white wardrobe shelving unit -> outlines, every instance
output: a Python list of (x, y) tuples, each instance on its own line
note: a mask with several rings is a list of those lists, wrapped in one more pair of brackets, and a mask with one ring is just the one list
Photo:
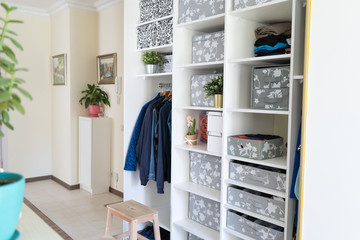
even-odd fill
[[(147, 49), (137, 50), (136, 26), (139, 26), (139, 0), (125, 0), (125, 62), (124, 103), (125, 108), (124, 131), (124, 149), (127, 150), (133, 129), (140, 110), (145, 103), (155, 97), (158, 91), (158, 84), (165, 81), (172, 82), (173, 94), (172, 125), (172, 175), (171, 184), (165, 184), (165, 195), (157, 195), (155, 182), (150, 182), (146, 187), (140, 186), (139, 173), (124, 171), (124, 200), (133, 199), (160, 210), (160, 225), (171, 232), (171, 240), (187, 240), (187, 234), (191, 233), (206, 240), (224, 240), (253, 239), (226, 227), (227, 210), (231, 210), (249, 215), (275, 224), (284, 228), (285, 235), (284, 240), (290, 240), (292, 236), (292, 228), (295, 205), (293, 200), (289, 199), (295, 150), (301, 111), (305, 13), (302, 0), (274, 0), (268, 3), (240, 10), (233, 10), (233, 0), (225, 0), (225, 13), (211, 17), (187, 23), (178, 24), (179, 1), (173, 0), (173, 13), (173, 44)], [(250, 108), (251, 85), (251, 75), (253, 66), (290, 64), (290, 89), (289, 111), (257, 110)], [(227, 154), (227, 136), (245, 133), (253, 133), (274, 134), (282, 136), (287, 144), (287, 149), (282, 157), (260, 161), (231, 156)], [(285, 222), (270, 219), (227, 204), (227, 190), (229, 186), (238, 186), (285, 198), (286, 202)], [(188, 146), (183, 142), (187, 129), (185, 119), (187, 115), (196, 116), (199, 120), (199, 115), (208, 111), (222, 112), (223, 118), (222, 154), (207, 151), (206, 143), (195, 146)], [(285, 193), (235, 181), (229, 178), (229, 163), (234, 160), (286, 170), (287, 188)], [(255, 39), (254, 30), (260, 26), (284, 21), (292, 21), (292, 31), (291, 54), (273, 56), (255, 57), (253, 53)], [(191, 75), (211, 73), (215, 71), (224, 73), (224, 99), (223, 108), (194, 107), (190, 103), (190, 91)], [(221, 190), (216, 190), (192, 183), (189, 178), (190, 151), (221, 157)], [(192, 64), (192, 37), (199, 34), (215, 32), (225, 30), (225, 61)], [(189, 193), (193, 193), (220, 203), (220, 231), (213, 230), (189, 219)], [(144, 74), (144, 66), (141, 60), (141, 52), (151, 50), (166, 53), (173, 52), (173, 72), (169, 74)]]
[[(230, 240), (241, 239), (252, 240), (252, 238), (227, 228), (226, 221), (228, 210), (246, 214), (284, 228), (284, 240), (290, 240), (292, 236), (295, 205), (295, 201), (289, 198), (297, 136), (300, 122), (302, 90), (301, 79), (303, 72), (303, 56), (305, 12), (302, 0), (275, 0), (271, 2), (239, 10), (233, 10), (233, 0), (225, 0), (226, 13), (215, 16), (187, 23), (177, 24), (178, 14), (178, 1), (174, 1), (173, 86), (173, 125), (171, 205), (171, 240), (186, 239), (188, 232), (204, 239), (217, 239)], [(250, 109), (252, 67), (268, 65), (290, 64), (290, 94), (289, 107), (288, 111), (260, 110)], [(231, 156), (227, 154), (227, 136), (246, 133), (256, 133), (280, 135), (287, 144), (287, 149), (282, 157), (261, 161)], [(238, 186), (284, 198), (286, 203), (285, 222), (274, 220), (227, 204), (227, 191), (229, 186)], [(184, 137), (187, 129), (185, 119), (187, 115), (195, 116), (199, 120), (199, 114), (208, 111), (222, 111), (223, 121), (222, 154), (218, 154), (207, 151), (206, 143), (195, 146), (187, 146), (184, 142)], [(285, 193), (235, 181), (229, 178), (229, 163), (234, 160), (286, 170), (287, 187)], [(253, 52), (255, 39), (254, 30), (260, 26), (285, 21), (292, 22), (292, 31), (291, 54), (259, 57), (255, 57)], [(211, 73), (215, 71), (224, 72), (224, 98), (223, 109), (190, 106), (190, 80), (193, 74)], [(212, 189), (190, 182), (189, 177), (189, 168), (190, 164), (189, 151), (198, 152), (221, 157), (222, 171), (221, 191)], [(218, 62), (192, 64), (192, 36), (216, 31), (225, 30), (225, 60)], [(189, 219), (188, 204), (189, 193), (193, 193), (206, 198), (219, 202), (221, 207), (220, 228), (219, 232), (203, 226)]]
[[(124, 59), (124, 140), (124, 162), (126, 156), (133, 130), (138, 116), (143, 105), (155, 97), (160, 90), (159, 83), (172, 83), (172, 73), (165, 73), (145, 74), (145, 66), (141, 59), (143, 51), (156, 51), (162, 53), (172, 53), (172, 44), (170, 44), (143, 49), (137, 49), (137, 27), (153, 22), (170, 18), (173, 16), (169, 16), (146, 22), (140, 24), (140, 7), (139, 9), (140, 0), (126, 0), (124, 3), (124, 18), (125, 22), (124, 31), (125, 38)], [(165, 181), (164, 194), (157, 194), (156, 181), (149, 181), (146, 186), (141, 186), (138, 168), (136, 172), (124, 171), (124, 201), (132, 199), (158, 210), (159, 212), (159, 222), (161, 227), (170, 231), (170, 194), (171, 192), (170, 185)]]

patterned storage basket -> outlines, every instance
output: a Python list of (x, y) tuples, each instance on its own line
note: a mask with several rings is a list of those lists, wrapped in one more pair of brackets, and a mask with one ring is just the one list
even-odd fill
[(189, 193), (189, 219), (190, 219), (199, 223), (214, 230), (219, 231), (220, 229), (220, 203), (203, 197), (199, 196), (195, 194)]
[(252, 159), (263, 160), (272, 158), (281, 157), (283, 153), (283, 138), (278, 136), (273, 135), (251, 134), (245, 134), (243, 135), (239, 135), (229, 136), (227, 140), (228, 144), (227, 149), (228, 154), (235, 156)]
[(220, 31), (218, 32), (194, 36), (192, 40), (192, 57), (193, 63), (213, 62), (218, 61), (222, 61), (224, 58), (224, 31)]
[(288, 110), (289, 103), (290, 69), (290, 65), (282, 65), (280, 66), (257, 67), (253, 68), (252, 79), (252, 87), (251, 104), (251, 108), (255, 109), (278, 110)]
[(179, 23), (184, 23), (193, 21), (220, 14), (225, 12), (225, 1), (223, 0), (210, 1), (208, 0), (179, 0)]
[(171, 18), (169, 19), (162, 20), (160, 21), (154, 22), (140, 26), (137, 29), (138, 43), (137, 45), (138, 49), (143, 49), (157, 46), (161, 46), (171, 44), (173, 41), (173, 19)]
[(206, 154), (193, 152), (189, 152), (190, 158), (190, 178), (192, 182), (215, 189), (220, 190), (221, 178), (221, 159), (222, 158)]
[(284, 230), (283, 228), (255, 218), (245, 215), (231, 211), (227, 211), (227, 222), (226, 224), (228, 228), (241, 233), (255, 239), (260, 240), (284, 240)]
[(172, 15), (173, 11), (173, 5), (172, 0), (141, 0), (139, 5), (140, 9), (140, 22), (145, 22), (149, 21), (168, 16)]
[(228, 198), (227, 200), (229, 204), (233, 205), (238, 207), (261, 215), (281, 221), (285, 221), (285, 199), (258, 192), (244, 188), (228, 187)]
[(191, 77), (190, 98), (190, 102), (192, 106), (198, 106), (213, 107), (214, 105), (213, 96), (209, 96), (208, 98), (205, 98), (206, 95), (203, 88), (205, 84), (211, 80), (211, 78), (215, 78), (222, 75), (221, 73), (217, 74), (212, 74), (198, 75), (194, 75)]
[(230, 162), (230, 179), (266, 188), (282, 192), (286, 192), (286, 176), (285, 171), (278, 169), (268, 167), (245, 163), (241, 162), (241, 163), (233, 161), (235, 162)]
[(274, 0), (233, 0), (234, 2), (234, 10), (236, 10), (241, 9), (258, 5), (273, 1)]
[(205, 240), (201, 238), (200, 238), (193, 234), (189, 233), (188, 236), (188, 240)]

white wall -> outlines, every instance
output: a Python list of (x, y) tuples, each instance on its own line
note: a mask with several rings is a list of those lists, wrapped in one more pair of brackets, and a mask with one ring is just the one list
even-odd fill
[(82, 115), (88, 115), (88, 111), (85, 109), (84, 105), (80, 105), (78, 101), (82, 96), (81, 91), (87, 88), (87, 83), (95, 83), (97, 71), (96, 68), (96, 58), (98, 42), (98, 27), (97, 22), (98, 16), (96, 12), (87, 12), (76, 10), (70, 10), (70, 60), (71, 64), (70, 79), (71, 79), (70, 86), (70, 120), (71, 128), (69, 129), (70, 133), (71, 151), (70, 155), (71, 161), (69, 170), (71, 179), (70, 181), (72, 185), (78, 183), (78, 117)]
[(28, 68), (29, 72), (19, 72), (18, 76), (26, 80), (26, 84), (22, 87), (32, 94), (33, 100), (23, 99), (23, 104), (26, 110), (25, 116), (15, 112), (11, 112), (11, 121), (15, 128), (15, 131), (8, 131), (8, 159), (9, 171), (19, 172), (27, 178), (47, 175), (51, 175), (52, 171), (52, 166), (51, 162), (52, 154), (52, 136), (51, 121), (52, 117), (50, 72), (50, 63), (49, 59), (50, 53), (50, 19), (48, 18), (27, 15), (19, 13), (13, 13), (11, 18), (24, 20), (24, 24), (14, 24), (10, 25), (10, 29), (16, 31), (18, 34), (17, 40), (22, 44), (24, 51), (16, 51), (17, 56), (19, 63), (19, 67), (23, 67)]
[(71, 119), (70, 82), (71, 84), (70, 74), (72, 62), (69, 56), (70, 50), (70, 10), (65, 10), (51, 18), (51, 56), (65, 53), (67, 56), (67, 81), (65, 85), (57, 85), (51, 87), (52, 110), (52, 175), (69, 184), (73, 184), (72, 180), (71, 171)]
[[(123, 79), (123, 63), (124, 55), (123, 50), (124, 46), (123, 19), (123, 9), (124, 3), (122, 2), (117, 5), (99, 12), (99, 55), (113, 53), (117, 53), (117, 75)], [(112, 130), (111, 163), (111, 171), (118, 174), (118, 181), (111, 177), (111, 187), (123, 192), (123, 121), (124, 107), (123, 93), (119, 97), (115, 93), (115, 85), (111, 84), (112, 85), (102, 85), (102, 88), (109, 94), (110, 98), (111, 108), (106, 108), (106, 114), (112, 118)]]
[(357, 41), (360, 37), (360, 16), (359, 12), (360, 2), (356, 0), (348, 1), (340, 4), (338, 0), (311, 1), (310, 47), (309, 58), (309, 65), (306, 108), (305, 144), (304, 167), (302, 240), (323, 239), (358, 239), (358, 228), (360, 209), (358, 202), (360, 198), (359, 176), (360, 166), (359, 147), (360, 125), (360, 103), (358, 89), (360, 89), (359, 64), (360, 48), (357, 47)]

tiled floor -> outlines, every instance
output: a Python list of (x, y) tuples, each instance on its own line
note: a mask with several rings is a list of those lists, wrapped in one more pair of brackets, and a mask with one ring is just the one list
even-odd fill
[[(82, 189), (70, 191), (51, 180), (45, 180), (36, 182), (26, 183), (25, 192), (25, 197), (49, 218), (72, 238), (75, 240), (87, 240), (96, 239), (104, 235), (105, 230), (107, 210), (105, 206), (107, 204), (123, 201), (121, 198), (111, 193), (100, 194), (91, 196), (92, 195)], [(121, 232), (122, 228), (122, 221), (114, 217), (112, 230), (114, 234)]]

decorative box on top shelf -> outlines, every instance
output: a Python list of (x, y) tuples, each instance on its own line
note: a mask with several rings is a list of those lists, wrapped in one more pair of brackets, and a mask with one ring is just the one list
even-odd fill
[(202, 225), (210, 228), (217, 231), (220, 231), (220, 203), (203, 197), (197, 195), (190, 192), (189, 197), (189, 209), (188, 207), (189, 215), (189, 219), (190, 219), (199, 223)]
[(142, 23), (165, 17), (173, 14), (173, 0), (141, 0), (139, 6), (140, 4), (140, 20)]
[(225, 11), (225, 1), (223, 0), (212, 1), (202, 0), (196, 0), (198, 1), (190, 0), (192, 1), (186, 0), (179, 0), (179, 17), (178, 22), (181, 23), (185, 23), (213, 16), (224, 13)]
[(220, 31), (218, 32), (210, 33), (206, 34), (193, 36), (192, 43), (192, 59), (193, 63), (215, 62), (224, 60), (224, 31)]
[(270, 235), (272, 240), (284, 240), (284, 229), (275, 225), (269, 223), (252, 217), (232, 211), (228, 210), (227, 213), (227, 220), (226, 225), (228, 228), (245, 235), (253, 239), (268, 240)]

